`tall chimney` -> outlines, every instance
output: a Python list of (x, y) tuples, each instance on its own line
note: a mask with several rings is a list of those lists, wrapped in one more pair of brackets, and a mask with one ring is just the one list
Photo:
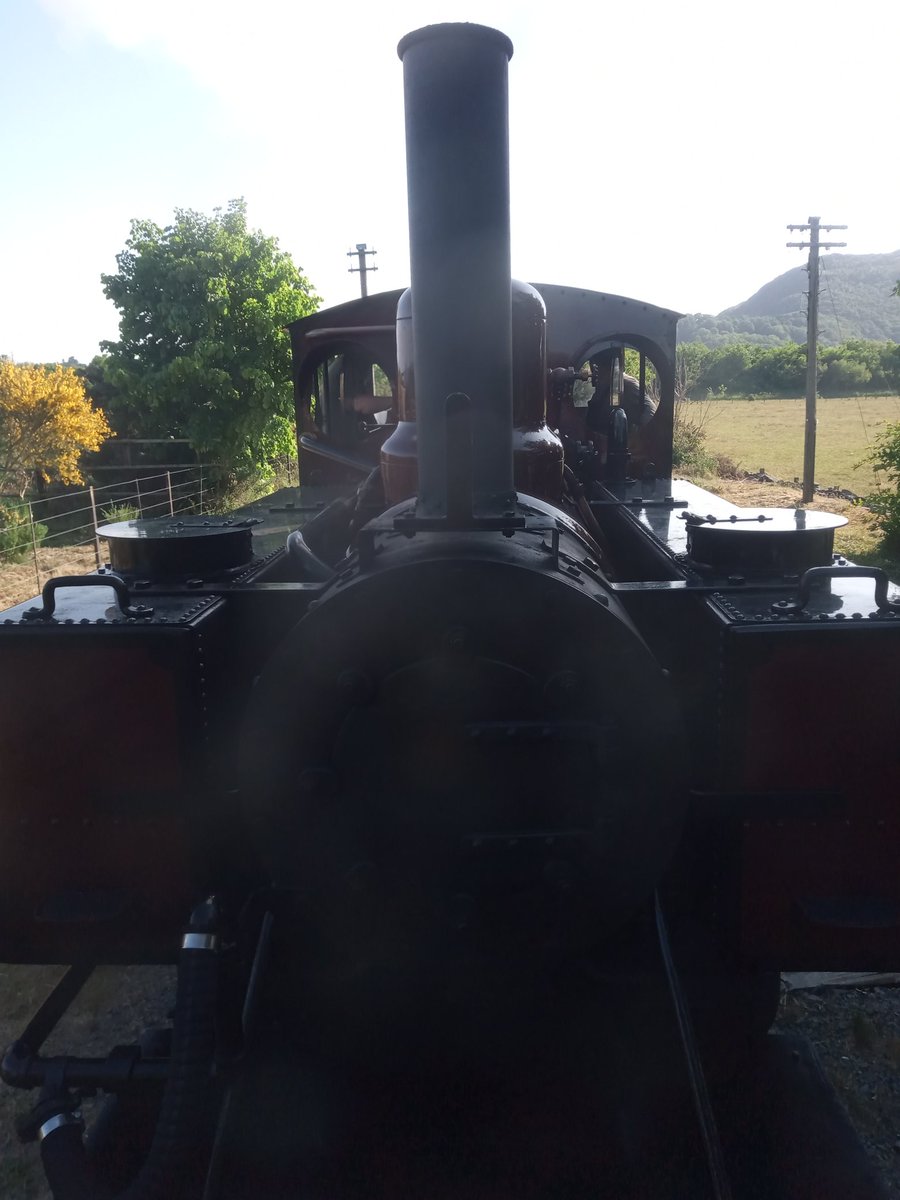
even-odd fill
[(439, 24), (411, 32), (397, 47), (404, 69), (412, 308), (418, 432), (419, 513), (431, 517), (447, 516), (447, 397), (461, 393), (470, 399), (473, 507), (476, 515), (497, 516), (508, 510), (515, 501), (512, 458), (512, 373), (508, 133), (508, 62), (513, 52), (510, 40), (498, 31), (474, 24)]

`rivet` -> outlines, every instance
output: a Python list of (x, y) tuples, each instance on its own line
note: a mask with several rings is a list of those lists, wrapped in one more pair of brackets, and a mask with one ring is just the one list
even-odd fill
[(546, 882), (559, 892), (568, 893), (574, 889), (577, 881), (577, 870), (573, 864), (563, 859), (557, 859), (549, 861), (544, 868), (543, 873)]
[(544, 697), (550, 704), (555, 706), (567, 703), (577, 698), (581, 688), (581, 680), (578, 674), (572, 670), (565, 670), (554, 673), (548, 680), (544, 689)]
[(465, 628), (461, 626), (454, 626), (447, 630), (444, 635), (444, 642), (447, 648), (454, 651), (462, 650), (465, 646), (467, 639), (467, 632)]
[(465, 893), (459, 893), (451, 897), (448, 908), (448, 914), (452, 927), (458, 930), (463, 930), (471, 924), (476, 914), (476, 903), (473, 897)]
[(298, 779), (298, 787), (302, 794), (307, 796), (326, 797), (336, 794), (338, 787), (338, 782), (336, 774), (330, 767), (310, 767), (302, 771)]
[(340, 673), (336, 681), (339, 692), (347, 699), (355, 704), (362, 704), (371, 699), (374, 691), (372, 684), (366, 675), (359, 671), (353, 669), (349, 669)]
[(355, 864), (344, 873), (343, 883), (352, 894), (361, 895), (368, 893), (374, 885), (377, 875), (377, 871), (374, 863), (370, 861), (364, 861)]

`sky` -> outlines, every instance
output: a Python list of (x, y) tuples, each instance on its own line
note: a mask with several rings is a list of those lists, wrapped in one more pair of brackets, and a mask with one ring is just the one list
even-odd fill
[(404, 33), (434, 21), (465, 20), (495, 26), (511, 36), (510, 99), (513, 275), (627, 295), (684, 312), (716, 312), (745, 299), (771, 278), (806, 260), (784, 226), (815, 216), (850, 228), (830, 236), (857, 254), (900, 249), (900, 166), (897, 88), (900, 5), (894, 0), (754, 0), (633, 0), (617, 4), (491, 0), (369, 0), (0, 0), (0, 352), (20, 361), (89, 360), (117, 331), (117, 312), (101, 291), (100, 273), (113, 271), (134, 217), (168, 223), (176, 207), (209, 212), (242, 195), (252, 225), (278, 238), (329, 305), (360, 294), (347, 251), (361, 241), (378, 250), (370, 291), (405, 286), (409, 279), (401, 70), (395, 46)]

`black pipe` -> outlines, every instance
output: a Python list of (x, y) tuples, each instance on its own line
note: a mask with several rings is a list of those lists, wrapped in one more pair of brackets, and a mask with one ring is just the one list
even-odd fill
[(446, 440), (446, 400), (452, 394), (467, 394), (472, 403), (474, 512), (479, 515), (500, 516), (514, 504), (512, 441), (512, 375), (507, 76), (512, 44), (504, 34), (472, 23), (427, 26), (404, 37), (397, 48), (404, 68), (412, 307), (418, 436), (419, 510), (424, 517), (447, 516)]
[[(217, 907), (212, 899), (196, 907), (183, 940), (179, 964), (169, 1077), (164, 1091), (159, 1118), (149, 1153), (137, 1177), (115, 1200), (160, 1200), (174, 1194), (205, 1127), (214, 1052), (217, 979)], [(54, 1200), (78, 1200), (99, 1195), (91, 1180), (80, 1132), (71, 1119), (60, 1119), (52, 1129), (46, 1121), (41, 1130), (41, 1153)]]
[(607, 456), (606, 481), (617, 484), (625, 482), (629, 458), (628, 441), (628, 419), (624, 409), (617, 404), (610, 407), (607, 424)]
[(60, 1122), (53, 1129), (46, 1125), (41, 1128), (50, 1130), (40, 1137), (40, 1152), (46, 1178), (54, 1200), (97, 1200), (97, 1190), (87, 1165), (82, 1137), (84, 1124), (76, 1120), (65, 1120), (62, 1116)]
[(65, 1088), (77, 1089), (114, 1088), (124, 1090), (133, 1086), (140, 1087), (149, 1082), (164, 1081), (168, 1071), (167, 1063), (159, 1061), (142, 1061), (138, 1047), (118, 1047), (105, 1058), (86, 1058), (71, 1056), (41, 1056), (32, 1052), (26, 1041), (19, 1039), (6, 1050), (0, 1069), (0, 1077), (9, 1086), (25, 1089), (43, 1087), (52, 1079)]

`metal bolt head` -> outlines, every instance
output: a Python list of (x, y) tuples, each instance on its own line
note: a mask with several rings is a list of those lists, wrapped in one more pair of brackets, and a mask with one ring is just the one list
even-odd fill
[(302, 771), (298, 780), (298, 790), (305, 796), (319, 798), (327, 798), (335, 795), (338, 790), (338, 781), (336, 773), (329, 767), (309, 767)]
[(448, 916), (452, 928), (461, 931), (471, 926), (475, 918), (477, 907), (475, 899), (466, 893), (459, 893), (451, 897), (448, 907)]
[(564, 894), (572, 893), (577, 884), (577, 869), (572, 863), (564, 859), (551, 859), (545, 866), (543, 872), (544, 879), (554, 891)]
[(371, 892), (376, 881), (377, 871), (375, 864), (370, 861), (362, 861), (355, 864), (346, 871), (343, 878), (344, 885), (351, 894), (361, 896)]
[(460, 651), (465, 648), (467, 640), (467, 630), (461, 626), (453, 626), (446, 631), (444, 635), (444, 642), (447, 648), (452, 651)]
[(576, 671), (566, 669), (555, 673), (549, 677), (544, 689), (545, 700), (552, 706), (557, 707), (571, 703), (579, 697), (582, 687), (582, 679)]
[(364, 704), (370, 701), (374, 694), (374, 688), (370, 679), (363, 673), (354, 669), (348, 669), (340, 673), (336, 681), (338, 690), (341, 696), (353, 704)]

